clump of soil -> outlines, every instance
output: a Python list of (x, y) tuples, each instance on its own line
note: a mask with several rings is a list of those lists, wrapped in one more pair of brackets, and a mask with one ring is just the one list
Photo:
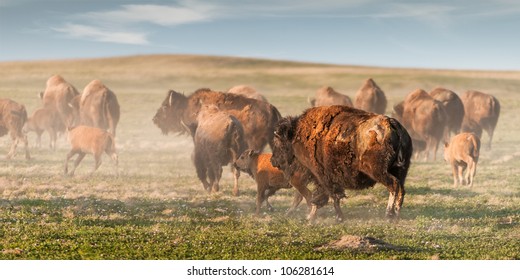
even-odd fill
[(339, 250), (350, 249), (367, 251), (388, 250), (396, 250), (400, 249), (396, 246), (377, 239), (369, 236), (365, 237), (352, 235), (344, 235), (338, 240), (334, 240), (315, 249), (318, 250), (325, 250), (330, 249)]

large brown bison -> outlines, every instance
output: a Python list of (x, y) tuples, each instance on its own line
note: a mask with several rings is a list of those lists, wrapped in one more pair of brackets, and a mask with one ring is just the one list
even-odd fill
[(399, 122), (392, 118), (345, 106), (326, 106), (307, 109), (301, 116), (283, 118), (276, 127), (272, 160), (272, 165), (290, 173), (295, 165), (312, 173), (312, 179), (317, 186), (312, 196), (312, 207), (309, 216), (310, 222), (315, 219), (317, 209), (325, 205), (332, 196), (337, 216), (337, 220), (341, 221), (343, 216), (339, 203), (341, 198), (345, 196), (345, 189), (359, 190), (371, 187), (377, 182), (382, 183), (390, 192), (386, 213), (387, 217), (398, 217), (403, 201), (405, 193), (404, 185), (410, 163), (410, 158), (412, 154), (412, 143), (409, 135)]
[(347, 96), (335, 91), (331, 86), (325, 86), (318, 89), (316, 93), (316, 98), (310, 99), (308, 101), (312, 107), (324, 106), (335, 105), (344, 105), (352, 107), (353, 105), (351, 99)]
[(384, 114), (386, 110), (387, 102), (386, 96), (379, 86), (375, 83), (373, 79), (369, 78), (364, 83), (361, 88), (357, 91), (354, 104), (354, 107), (365, 111), (372, 112), (379, 114)]
[(441, 87), (437, 87), (428, 94), (438, 101), (443, 105), (447, 115), (447, 127), (449, 132), (453, 132), (454, 136), (460, 132), (462, 123), (464, 116), (464, 106), (461, 100), (456, 93), (450, 90)]
[(116, 134), (116, 130), (120, 117), (120, 107), (116, 95), (99, 80), (93, 80), (85, 87), (79, 101), (75, 100), (77, 102), (71, 102), (71, 105), (77, 110), (79, 110), (79, 124), (108, 130), (115, 138)]
[(249, 98), (256, 99), (262, 101), (267, 102), (267, 99), (253, 87), (246, 85), (237, 85), (227, 90), (226, 92), (229, 93), (237, 94), (242, 95)]
[(243, 126), (246, 142), (249, 148), (260, 151), (264, 148), (267, 143), (272, 144), (274, 127), (281, 117), (279, 111), (271, 104), (242, 96), (234, 94), (229, 94), (213, 91), (209, 89), (199, 89), (189, 96), (170, 90), (161, 105), (152, 121), (161, 129), (164, 134), (171, 132), (182, 133), (186, 131), (180, 121), (189, 126), (196, 122), (196, 118), (202, 104), (214, 104), (220, 109), (237, 118)]
[(29, 154), (27, 137), (23, 134), (22, 130), (24, 125), (27, 120), (27, 113), (24, 105), (22, 105), (12, 100), (8, 99), (0, 99), (0, 137), (6, 135), (8, 132), (13, 142), (9, 152), (5, 158), (10, 159), (14, 157), (16, 153), (16, 147), (20, 141), (24, 144), (25, 152), (25, 158), (30, 160), (30, 154)]
[(425, 160), (428, 160), (429, 152), (433, 151), (433, 159), (435, 160), (439, 143), (446, 137), (447, 131), (446, 125), (447, 119), (446, 111), (441, 103), (432, 97), (422, 89), (418, 89), (408, 94), (403, 102), (394, 106), (394, 115), (403, 125), (407, 130), (414, 141), (414, 146), (424, 147), (425, 156)]
[(66, 81), (59, 75), (54, 75), (47, 80), (45, 92), (40, 92), (40, 98), (42, 99), (43, 107), (47, 109), (55, 111), (59, 117), (55, 120), (56, 124), (54, 126), (60, 128), (60, 132), (64, 132), (66, 128), (73, 125), (74, 119), (73, 109), (69, 105), (73, 98), (79, 94), (75, 87)]
[[(214, 105), (203, 105), (196, 119), (196, 122), (185, 126), (192, 136), (194, 143), (194, 148), (193, 159), (198, 177), (206, 190), (215, 192), (219, 191), (219, 183), (222, 173), (222, 166), (234, 163), (246, 148), (246, 144), (244, 140), (244, 133), (242, 125), (237, 119), (226, 112), (219, 109)], [(233, 195), (239, 195), (238, 180), (241, 172), (232, 164), (232, 170), (234, 174), (234, 184)]]
[(489, 136), (488, 149), (491, 149), (491, 145), (495, 128), (500, 114), (500, 103), (494, 96), (477, 91), (467, 91), (462, 95), (461, 99), (464, 105), (465, 110), (465, 114), (462, 125), (462, 131), (475, 133), (480, 139), (482, 135), (482, 130), (485, 130)]

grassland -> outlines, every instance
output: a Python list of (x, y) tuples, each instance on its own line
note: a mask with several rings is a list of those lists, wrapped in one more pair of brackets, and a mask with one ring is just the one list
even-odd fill
[[(105, 156), (103, 164), (93, 176), (87, 176), (94, 164), (91, 156), (85, 159), (73, 179), (62, 176), (63, 165), (68, 146), (63, 137), (59, 139), (57, 151), (31, 147), (32, 161), (26, 161), (20, 152), (13, 161), (0, 160), (0, 259), (520, 259), (520, 131), (518, 109), (520, 105), (520, 72), (459, 71), (354, 67), (221, 57), (156, 55), (99, 59), (0, 63), (0, 98), (10, 98), (26, 105), (30, 113), (41, 105), (36, 93), (44, 89), (47, 78), (58, 73), (81, 90), (91, 79), (100, 79), (118, 95), (122, 111), (117, 140), (120, 157), (120, 176), (116, 177), (111, 160)], [(150, 121), (169, 88), (188, 94), (201, 87), (224, 90), (238, 84), (248, 84), (257, 88), (285, 115), (300, 114), (308, 105), (307, 100), (321, 85), (328, 85), (352, 97), (367, 77), (372, 77), (386, 91), (390, 107), (417, 87), (429, 90), (436, 86), (443, 86), (460, 93), (470, 88), (494, 94), (503, 105), (492, 151), (483, 149), (474, 186), (453, 188), (450, 167), (439, 158), (434, 162), (413, 162), (406, 185), (407, 194), (400, 223), (389, 223), (383, 218), (388, 192), (380, 185), (362, 192), (348, 192), (342, 206), (347, 220), (340, 224), (334, 223), (332, 206), (321, 208), (317, 224), (310, 226), (305, 220), (306, 208), (302, 205), (292, 217), (283, 215), (290, 204), (293, 191), (280, 191), (270, 201), (277, 210), (254, 217), (255, 190), (254, 181), (245, 174), (240, 178), (241, 194), (237, 198), (231, 194), (232, 176), (226, 168), (220, 194), (206, 194), (197, 178), (190, 159), (193, 146), (188, 136), (165, 135)], [(393, 246), (368, 248), (364, 247), (335, 248), (327, 245), (343, 236), (373, 237)], [(7, 136), (0, 139), (0, 154), (6, 154), (10, 143)], [(35, 134), (29, 134), (30, 143), (34, 146)], [(49, 143), (45, 135), (42, 144)]]

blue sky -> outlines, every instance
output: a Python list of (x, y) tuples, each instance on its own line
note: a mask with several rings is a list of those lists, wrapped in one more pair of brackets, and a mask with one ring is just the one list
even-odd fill
[(0, 61), (103, 57), (142, 54), (200, 54), (233, 56), (371, 66), (461, 69), (520, 70), (520, 1), (514, 0), (385, 1), (381, 0), (246, 0), (242, 1), (222, 0), (139, 1), (105, 0), (0, 0)]

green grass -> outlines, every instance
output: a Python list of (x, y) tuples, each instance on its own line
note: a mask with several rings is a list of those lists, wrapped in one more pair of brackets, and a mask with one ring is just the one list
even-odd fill
[[(32, 161), (25, 161), (21, 148), (13, 161), (0, 160), (0, 259), (458, 259), (520, 259), (520, 135), (517, 109), (520, 104), (520, 72), (461, 71), (375, 68), (312, 64), (238, 58), (164, 55), (110, 58), (104, 59), (0, 63), (0, 96), (24, 103), (30, 113), (41, 105), (36, 94), (44, 88), (47, 77), (59, 73), (80, 90), (93, 79), (100, 79), (118, 95), (122, 113), (116, 141), (120, 157), (120, 176), (116, 177), (113, 165), (108, 156), (94, 176), (87, 176), (95, 162), (87, 155), (73, 178), (63, 177), (63, 163), (69, 147), (64, 138), (60, 138), (55, 153), (47, 149), (48, 136), (44, 135), (42, 149), (31, 148)], [(220, 193), (206, 194), (195, 175), (191, 159), (193, 145), (187, 136), (163, 135), (151, 120), (169, 88), (188, 94), (201, 87), (224, 90), (238, 84), (250, 84), (263, 93), (284, 115), (301, 113), (308, 106), (307, 101), (320, 86), (329, 85), (353, 98), (356, 91), (367, 77), (373, 77), (387, 95), (389, 102), (387, 112), (408, 93), (418, 87), (430, 90), (436, 86), (443, 86), (461, 93), (467, 89), (476, 89), (495, 94), (503, 106), (491, 152), (483, 148), (474, 187), (453, 187), (450, 167), (439, 158), (434, 162), (414, 162), (409, 172), (401, 220), (397, 223), (388, 222), (384, 217), (388, 192), (380, 185), (359, 192), (347, 191), (348, 198), (341, 201), (346, 221), (337, 225), (331, 204), (320, 209), (317, 224), (309, 225), (305, 219), (307, 209), (302, 204), (291, 217), (284, 214), (292, 201), (292, 190), (283, 190), (270, 198), (276, 212), (254, 216), (256, 190), (253, 180), (244, 173), (240, 179), (241, 194), (237, 197), (232, 196), (232, 177), (228, 168), (224, 169)], [(391, 244), (390, 248), (369, 249), (363, 248), (319, 249), (345, 235), (370, 236)], [(0, 140), (0, 156), (7, 153), (11, 139), (3, 136)], [(29, 140), (32, 145), (36, 136), (30, 133)]]

